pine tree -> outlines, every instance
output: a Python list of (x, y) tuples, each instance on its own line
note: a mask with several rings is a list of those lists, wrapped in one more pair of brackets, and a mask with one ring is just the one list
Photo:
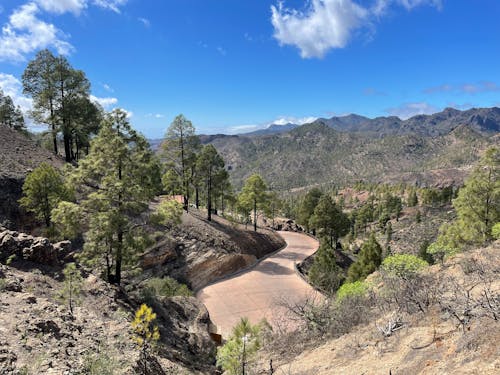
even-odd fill
[(148, 374), (148, 356), (156, 343), (160, 338), (159, 328), (154, 323), (156, 316), (152, 309), (145, 304), (142, 304), (135, 314), (135, 317), (131, 324), (135, 342), (139, 349), (141, 354), (140, 361), (142, 365), (142, 374)]
[(377, 241), (374, 233), (372, 232), (368, 240), (364, 242), (361, 248), (358, 259), (349, 267), (347, 281), (352, 282), (365, 279), (368, 275), (374, 272), (379, 267), (382, 262), (382, 249), (380, 245)]
[(272, 226), (274, 229), (275, 223), (275, 219), (279, 211), (280, 210), (281, 210), (283, 206), (283, 202), (279, 197), (277, 193), (273, 191), (268, 194), (269, 202), (269, 204), (266, 211), (266, 215), (272, 219)]
[(260, 326), (251, 324), (248, 319), (244, 317), (240, 321), (233, 329), (232, 334), (224, 345), (217, 350), (217, 365), (221, 366), (229, 375), (236, 375), (245, 374), (250, 363), (261, 345), (260, 338)]
[(33, 98), (33, 110), (31, 114), (37, 122), (48, 124), (51, 130), (54, 154), (58, 155), (58, 149), (57, 138), (58, 128), (55, 113), (55, 102), (57, 93), (56, 89), (55, 78), (57, 59), (47, 48), (38, 52), (34, 60), (29, 62), (22, 76), (23, 88), (23, 93), (29, 95)]
[(336, 263), (335, 250), (327, 244), (323, 242), (318, 250), (315, 254), (313, 263), (309, 271), (308, 275), (313, 285), (314, 285), (330, 294), (333, 294), (341, 284), (344, 278), (342, 273), (342, 269)]
[(162, 156), (166, 159), (169, 164), (173, 166), (175, 171), (178, 175), (182, 183), (183, 197), (183, 203), (185, 211), (189, 211), (190, 185), (194, 177), (193, 172), (196, 161), (196, 155), (200, 146), (199, 138), (195, 134), (195, 128), (191, 122), (182, 115), (178, 115), (168, 128), (162, 148), (163, 148)]
[(74, 308), (80, 301), (81, 291), (83, 283), (83, 279), (79, 271), (76, 267), (75, 263), (68, 263), (63, 271), (64, 277), (64, 285), (63, 289), (59, 292), (59, 298), (68, 303), (71, 316), (74, 312)]
[(4, 94), (2, 90), (0, 90), (0, 126), (3, 125), (8, 127), (17, 131), (26, 131), (24, 118), (21, 110), (19, 106), (17, 107), (15, 106), (11, 97)]
[(222, 184), (223, 177), (228, 178), (228, 174), (224, 173), (224, 161), (213, 145), (210, 144), (203, 147), (197, 159), (196, 166), (198, 173), (201, 178), (202, 184), (204, 186), (205, 190), (207, 213), (207, 220), (211, 222), (212, 209), (212, 205), (214, 198), (214, 192), (218, 184)]
[(37, 54), (34, 60), (29, 63), (23, 74), (23, 92), (33, 97), (33, 106), (32, 117), (38, 122), (48, 124), (51, 128), (54, 152), (58, 154), (57, 134), (62, 133), (64, 146), (65, 160), (69, 162), (78, 158), (81, 147), (88, 143), (89, 136), (96, 133), (101, 117), (101, 110), (90, 99), (90, 84), (83, 71), (74, 69), (64, 56), (54, 56), (49, 50), (45, 49)]
[(409, 193), (407, 203), (408, 207), (413, 207), (417, 205), (418, 204), (418, 200), (417, 193), (415, 188), (412, 188)]
[(317, 188), (313, 188), (307, 192), (298, 209), (297, 218), (297, 222), (301, 225), (305, 226), (306, 231), (310, 232), (310, 219), (313, 214), (316, 207), (323, 193)]
[(329, 195), (325, 194), (320, 199), (309, 221), (309, 226), (317, 229), (321, 237), (327, 239), (328, 243), (331, 248), (336, 248), (336, 245), (339, 238), (345, 235), (349, 232), (350, 225), (350, 221), (347, 215), (343, 213), (341, 209), (335, 203)]
[(46, 227), (52, 226), (52, 211), (61, 200), (68, 198), (69, 193), (65, 186), (61, 173), (48, 163), (42, 163), (27, 176), (23, 186), (23, 196), (19, 201), (20, 205), (30, 212), (33, 212), (38, 219), (44, 221)]
[(182, 193), (182, 183), (178, 175), (172, 167), (167, 167), (166, 171), (162, 177), (162, 185), (165, 192), (170, 195), (174, 196)]
[(96, 138), (92, 141), (89, 155), (79, 163), (78, 167), (70, 174), (69, 178), (81, 196), (79, 204), (83, 212), (83, 226), (85, 230), (85, 244), (82, 259), (90, 263), (99, 265), (105, 262), (108, 281), (120, 284), (123, 265), (133, 263), (138, 252), (142, 250), (147, 242), (147, 236), (138, 223), (140, 216), (146, 212), (149, 202), (158, 190), (158, 164), (144, 137), (133, 130), (126, 118), (126, 113), (120, 110), (116, 110), (107, 115)]
[(267, 187), (264, 181), (261, 176), (257, 174), (254, 174), (246, 180), (241, 192), (238, 198), (239, 205), (247, 211), (253, 211), (254, 231), (257, 231), (257, 211), (266, 209), (269, 203), (269, 198), (267, 192)]
[(457, 212), (458, 219), (456, 223), (460, 228), (459, 232), (464, 240), (471, 243), (483, 243), (491, 238), (491, 230), (494, 224), (500, 221), (500, 150), (497, 148), (489, 148), (486, 153), (465, 183), (464, 187), (459, 191), (458, 196), (452, 203)]

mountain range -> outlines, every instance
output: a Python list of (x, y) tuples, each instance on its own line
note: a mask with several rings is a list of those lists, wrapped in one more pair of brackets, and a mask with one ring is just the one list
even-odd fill
[(347, 116), (318, 119), (312, 123), (299, 126), (295, 124), (275, 125), (250, 134), (201, 136), (202, 143), (212, 143), (224, 157), (234, 183), (239, 188), (244, 179), (254, 172), (260, 173), (274, 189), (285, 190), (313, 185), (330, 184), (344, 185), (359, 181), (384, 182), (405, 182), (420, 185), (460, 185), (467, 173), (468, 168), (477, 160), (485, 149), (500, 142), (500, 107), (472, 109), (465, 111), (448, 108), (441, 112), (431, 115), (420, 115), (404, 120), (394, 117), (380, 117), (372, 119), (352, 114)]
[[(427, 135), (433, 136), (447, 134), (457, 126), (466, 124), (472, 127), (473, 129), (483, 133), (492, 133), (500, 131), (500, 108), (495, 107), (491, 108), (475, 108), (463, 111), (452, 108), (447, 108), (440, 112), (430, 115), (416, 115), (406, 120), (402, 120), (398, 117), (394, 116), (370, 118), (354, 114), (343, 116), (335, 116), (327, 119), (321, 118), (316, 120), (338, 131), (363, 133), (382, 136), (387, 135), (398, 135), (411, 133)], [(246, 136), (254, 136), (276, 134), (287, 132), (300, 126), (299, 124), (288, 123), (284, 125), (272, 124), (264, 129), (260, 129), (249, 133), (239, 134)]]

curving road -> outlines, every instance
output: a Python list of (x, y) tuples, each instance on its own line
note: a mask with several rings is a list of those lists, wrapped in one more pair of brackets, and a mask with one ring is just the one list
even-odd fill
[(266, 318), (273, 327), (285, 330), (289, 330), (294, 327), (294, 323), (283, 306), (283, 302), (294, 303), (304, 300), (309, 297), (320, 298), (312, 287), (296, 274), (293, 264), (300, 262), (308, 256), (315, 252), (318, 247), (317, 241), (303, 234), (290, 232), (278, 232), (286, 240), (287, 246), (279, 252), (265, 259), (249, 270), (203, 288), (197, 293), (197, 297), (207, 306), (212, 322), (218, 327), (218, 333), (226, 337), (230, 334), (233, 326), (238, 323), (241, 317), (248, 317), (252, 323), (258, 323), (262, 318)]

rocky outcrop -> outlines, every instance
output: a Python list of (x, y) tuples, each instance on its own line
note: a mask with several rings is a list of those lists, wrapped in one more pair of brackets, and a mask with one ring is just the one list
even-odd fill
[[(71, 315), (67, 300), (59, 298), (63, 285), (61, 280), (50, 273), (33, 272), (0, 264), (0, 344), (0, 374), (69, 374), (109, 373), (106, 369), (113, 368), (113, 373), (130, 375), (143, 374), (143, 367), (139, 365), (140, 352), (134, 341), (131, 322), (140, 302), (127, 294), (122, 288), (110, 284), (91, 274), (84, 278), (80, 295)], [(215, 374), (215, 347), (209, 336), (208, 329), (210, 322), (208, 313), (204, 306), (193, 297), (172, 297), (149, 303), (157, 315), (155, 323), (160, 328), (160, 344), (148, 359), (148, 374), (154, 375), (167, 374)]]
[(290, 219), (275, 219), (274, 224), (274, 225), (271, 224), (272, 229), (280, 231), (301, 232), (303, 231), (303, 228), (300, 226), (294, 221)]
[(235, 224), (219, 216), (213, 215), (211, 223), (205, 220), (203, 213), (192, 208), (189, 214), (184, 213), (182, 219), (182, 225), (171, 229), (150, 248), (145, 252), (141, 258), (142, 267), (146, 270), (144, 277), (172, 277), (196, 290), (220, 278), (236, 272), (253, 264), (259, 259), (277, 250), (285, 245), (285, 241), (276, 233), (267, 229), (259, 229), (258, 233), (250, 229), (246, 230), (244, 226)]
[(15, 231), (6, 230), (2, 227), (0, 230), (0, 262), (5, 262), (8, 258), (22, 259), (44, 265), (54, 266), (58, 264), (61, 259), (68, 254), (71, 249), (71, 241), (63, 241), (52, 244), (47, 238), (41, 237), (36, 237)]
[(157, 315), (157, 321), (160, 331), (160, 339), (167, 349), (160, 351), (160, 355), (164, 356), (173, 361), (180, 361), (190, 367), (196, 364), (195, 369), (199, 371), (205, 371), (209, 370), (209, 364), (214, 362), (215, 357), (216, 347), (209, 334), (210, 318), (206, 307), (194, 297), (176, 296), (178, 297), (164, 298), (154, 303), (154, 310)]

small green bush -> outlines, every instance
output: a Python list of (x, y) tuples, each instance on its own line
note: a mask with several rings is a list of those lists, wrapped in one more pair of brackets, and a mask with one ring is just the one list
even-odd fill
[(382, 263), (382, 270), (390, 274), (401, 277), (406, 277), (416, 273), (428, 266), (428, 263), (424, 260), (414, 255), (406, 254), (396, 254), (398, 255), (387, 256)]
[(496, 223), (492, 228), (492, 234), (493, 238), (498, 239), (500, 239), (500, 222), (498, 223)]
[(0, 292), (3, 292), (5, 289), (7, 285), (7, 281), (5, 279), (1, 278), (0, 279)]
[(6, 263), (4, 263), (8, 266), (12, 264), (11, 263), (16, 259), (16, 254), (14, 254), (10, 255), (6, 260)]
[(178, 282), (174, 279), (169, 277), (163, 278), (152, 278), (146, 281), (143, 286), (141, 292), (140, 291), (142, 298), (145, 302), (149, 302), (153, 299), (162, 297), (185, 296), (192, 296), (193, 294), (191, 290), (185, 285)]
[(365, 296), (369, 289), (367, 283), (363, 281), (354, 281), (356, 282), (344, 283), (338, 290), (336, 296), (336, 302), (340, 303), (347, 299), (357, 298)]

